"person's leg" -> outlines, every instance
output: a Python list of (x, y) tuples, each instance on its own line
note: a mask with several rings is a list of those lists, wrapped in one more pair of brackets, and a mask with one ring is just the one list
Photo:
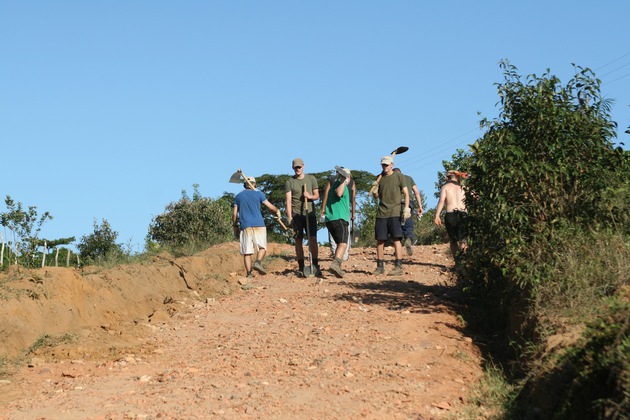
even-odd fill
[(240, 231), (240, 252), (243, 256), (243, 259), (247, 277), (251, 277), (252, 265), (252, 261), (251, 257), (254, 251), (254, 246), (253, 231), (251, 228), (247, 228)]
[(464, 254), (467, 250), (468, 246), (467, 237), (468, 233), (467, 229), (468, 221), (468, 216), (467, 212), (458, 212), (458, 240), (459, 238), (458, 245), (459, 250)]
[(305, 217), (298, 215), (293, 217), (293, 226), (295, 230), (295, 247), (296, 258), (298, 265), (298, 275), (304, 275), (304, 271), (305, 263), (304, 256), (303, 239), (304, 241)]
[(344, 255), (346, 255), (347, 247), (348, 247), (347, 243), (339, 243), (335, 254), (335, 258), (342, 260), (344, 259)]
[(393, 239), (392, 241), (395, 251), (395, 256), (396, 260), (402, 260), (402, 247), (401, 240), (399, 239)]
[(384, 256), (385, 240), (379, 240), (378, 239), (376, 248), (377, 254), (377, 265), (376, 270), (372, 273), (375, 274), (383, 274), (384, 272)]
[(335, 258), (337, 245), (330, 231), (329, 229), (328, 236), (331, 252), (331, 257)]
[(457, 258), (457, 254), (459, 250), (458, 242), (456, 241), (450, 240), (450, 249), (453, 259), (456, 260)]
[(263, 274), (263, 275), (267, 273), (265, 269), (263, 268), (262, 261), (264, 258), (266, 254), (266, 249), (264, 248), (259, 248), (258, 252), (257, 253), (256, 260), (253, 264), (253, 268), (261, 274)]
[(384, 274), (384, 254), (385, 244), (388, 239), (388, 219), (384, 218), (376, 218), (375, 223), (375, 238), (377, 242), (376, 250), (377, 258), (377, 267), (373, 274)]
[(252, 269), (252, 254), (247, 254), (243, 256), (244, 261), (244, 265), (246, 269), (246, 273), (247, 277), (251, 277)]
[(459, 224), (458, 215), (456, 212), (446, 212), (444, 218), (444, 223), (449, 239), (450, 248), (453, 259), (456, 260), (459, 248), (458, 244), (459, 240), (458, 235), (459, 235), (458, 228), (458, 222)]
[(388, 219), (388, 229), (392, 242), (395, 252), (395, 260), (394, 269), (389, 272), (388, 275), (400, 275), (404, 274), (402, 267), (402, 239), (403, 235), (401, 222), (399, 218), (394, 217)]

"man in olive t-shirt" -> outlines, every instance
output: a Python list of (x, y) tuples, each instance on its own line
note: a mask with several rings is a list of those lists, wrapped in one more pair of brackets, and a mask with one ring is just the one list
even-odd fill
[[(404, 219), (411, 217), (411, 211), (409, 207), (409, 195), (405, 178), (401, 173), (393, 171), (394, 160), (392, 156), (386, 155), (381, 160), (382, 176), (377, 189), (374, 193), (374, 198), (378, 200), (378, 205), (375, 226), (375, 238), (377, 241), (377, 267), (373, 274), (384, 274), (384, 249), (386, 240), (391, 238), (395, 251), (395, 268), (389, 272), (388, 275), (400, 275), (404, 274), (402, 267), (402, 247), (401, 240), (403, 236), (401, 221), (401, 213)], [(400, 211), (403, 205), (404, 210)]]

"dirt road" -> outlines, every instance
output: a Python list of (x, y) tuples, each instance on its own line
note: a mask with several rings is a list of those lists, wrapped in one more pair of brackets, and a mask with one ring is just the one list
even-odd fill
[[(137, 318), (132, 322), (81, 329), (75, 342), (33, 352), (20, 368), (0, 380), (0, 419), (196, 419), (208, 418), (323, 419), (408, 419), (457, 418), (466, 403), (469, 387), (474, 385), (481, 372), (479, 355), (470, 338), (464, 335), (456, 313), (458, 300), (450, 272), (452, 264), (447, 245), (414, 247), (414, 256), (404, 258), (405, 275), (398, 277), (369, 275), (375, 266), (373, 249), (352, 249), (350, 261), (345, 264), (346, 276), (341, 280), (327, 273), (321, 282), (314, 278), (298, 278), (293, 275), (292, 247), (275, 246), (266, 262), (269, 274), (244, 280), (236, 243), (222, 248), (223, 258), (210, 264), (205, 274), (197, 267), (195, 282), (219, 280), (222, 272), (235, 292), (205, 297), (196, 290), (187, 290), (188, 296), (164, 297), (161, 309), (152, 308), (146, 318)], [(184, 272), (192, 279), (191, 260), (178, 261)], [(322, 249), (322, 269), (329, 267), (328, 249)], [(389, 248), (386, 272), (393, 259)], [(129, 335), (126, 346), (115, 344)], [(111, 281), (112, 272), (100, 273)]]

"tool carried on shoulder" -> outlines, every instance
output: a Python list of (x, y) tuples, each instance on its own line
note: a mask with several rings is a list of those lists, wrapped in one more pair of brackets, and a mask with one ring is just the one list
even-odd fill
[[(401, 146), (391, 152), (391, 156), (394, 157), (395, 155), (405, 153), (410, 148), (405, 146)], [(381, 172), (374, 183), (369, 192), (370, 195), (373, 195), (378, 188), (378, 184), (380, 181), (382, 177), (382, 172)]]
[[(230, 183), (235, 183), (239, 184), (244, 180), (250, 188), (250, 189), (254, 190), (256, 189), (252, 183), (250, 182), (249, 177), (245, 176), (241, 169), (239, 169), (234, 173), (232, 174), (229, 180)], [(286, 226), (279, 217), (274, 218), (279, 222), (284, 231), (288, 231)]]

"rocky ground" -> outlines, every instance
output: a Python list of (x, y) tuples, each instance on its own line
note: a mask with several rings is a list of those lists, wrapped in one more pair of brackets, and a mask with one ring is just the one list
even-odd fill
[[(5, 362), (0, 378), (0, 419), (193, 419), (200, 418), (337, 419), (415, 419), (462, 418), (470, 393), (482, 373), (480, 355), (471, 338), (466, 336), (457, 313), (460, 300), (454, 286), (448, 245), (414, 247), (413, 255), (404, 257), (404, 276), (373, 276), (375, 249), (354, 248), (343, 267), (348, 273), (341, 280), (326, 272), (323, 279), (295, 277), (292, 246), (272, 244), (265, 264), (269, 273), (245, 280), (236, 242), (215, 247), (194, 257), (173, 260), (163, 256), (146, 263), (105, 270), (90, 267), (82, 271), (58, 268), (11, 272), (0, 278), (6, 303), (0, 311), (0, 331), (6, 339), (2, 349)], [(329, 249), (321, 248), (323, 269), (330, 265)], [(386, 271), (392, 268), (393, 249), (388, 248)]]

